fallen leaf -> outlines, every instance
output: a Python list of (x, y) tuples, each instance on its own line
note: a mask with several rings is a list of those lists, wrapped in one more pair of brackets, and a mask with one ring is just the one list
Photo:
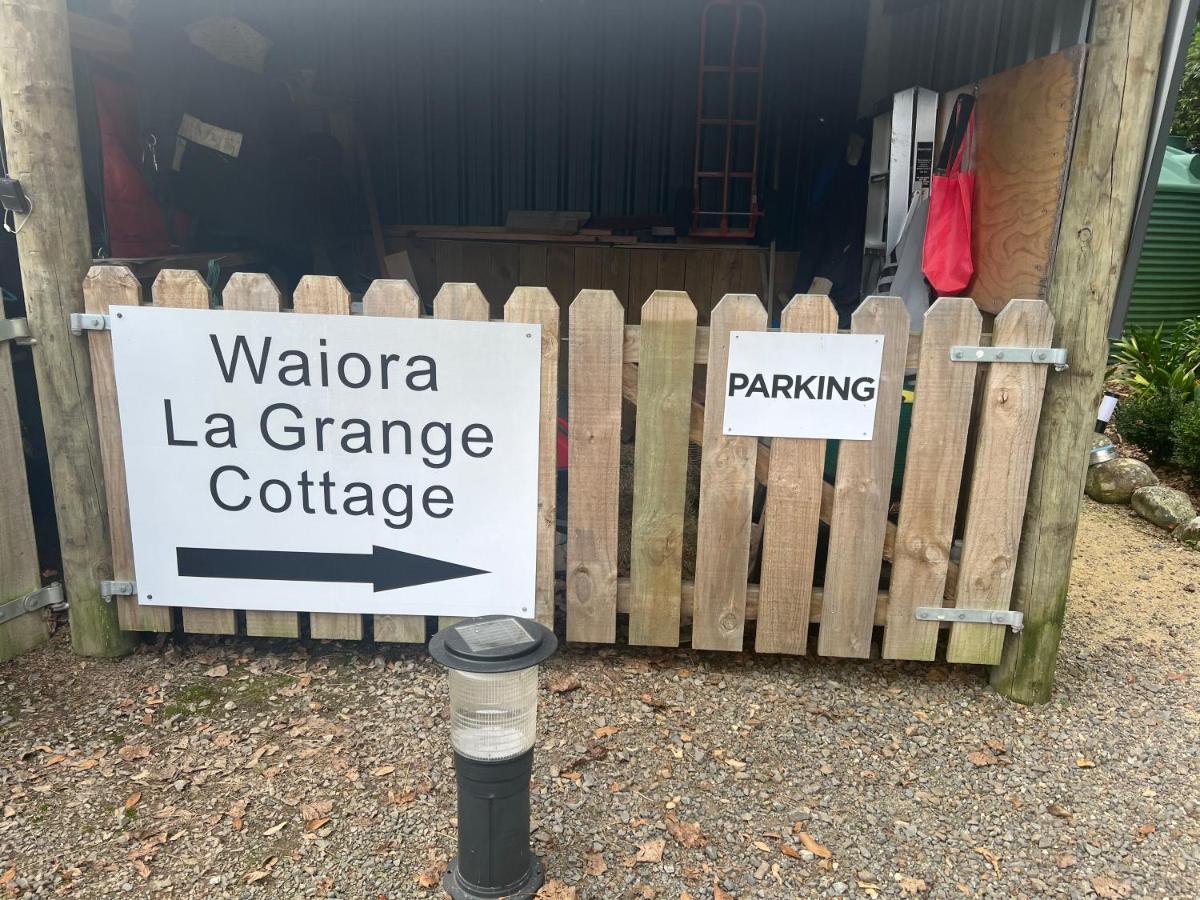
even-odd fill
[(688, 891), (684, 890), (680, 895), (679, 900), (693, 900), (693, 897)]
[(593, 735), (594, 739), (602, 739), (619, 733), (621, 729), (619, 727), (610, 725), (598, 728), (594, 730)]
[(389, 765), (385, 765), (372, 770), (371, 775), (375, 777), (383, 777), (392, 774), (395, 770), (395, 766)]
[(1095, 762), (1087, 758), (1081, 757), (1076, 760), (1076, 766), (1079, 768), (1092, 768), (1096, 766)]
[(52, 756), (45, 762), (44, 766), (47, 768), (58, 764), (62, 762), (66, 759), (66, 756), (62, 754), (57, 754)]
[(1144, 824), (1139, 826), (1137, 830), (1138, 834), (1142, 836), (1147, 836), (1156, 832), (1158, 828), (1152, 824)]
[(559, 879), (551, 879), (542, 886), (535, 896), (536, 900), (577, 900), (578, 895), (575, 887), (567, 884)]
[(999, 760), (996, 756), (989, 752), (980, 750), (968, 754), (968, 759), (975, 767), (983, 767), (997, 764)]
[(665, 839), (661, 838), (657, 838), (648, 841), (640, 845), (636, 854), (635, 861), (639, 863), (652, 863), (661, 861), (665, 845)]
[(753, 844), (754, 847), (762, 852), (767, 853), (771, 852), (771, 847), (763, 841), (754, 841)]
[(220, 664), (205, 671), (203, 674), (209, 677), (223, 677), (228, 675), (229, 670), (227, 665), (223, 664)]
[(784, 856), (796, 859), (803, 859), (801, 853), (789, 844), (785, 844), (781, 846), (781, 851)]
[(1056, 803), (1051, 803), (1046, 810), (1050, 815), (1060, 818), (1066, 819), (1070, 819), (1074, 816), (1071, 812), (1062, 806)]
[(1093, 890), (1101, 897), (1107, 900), (1118, 900), (1131, 896), (1132, 888), (1130, 884), (1120, 881), (1113, 877), (1102, 875), (1092, 878), (1091, 882)]
[(584, 875), (594, 877), (604, 874), (607, 870), (608, 866), (602, 852), (585, 852), (584, 857), (585, 861), (584, 868)]
[(832, 854), (830, 850), (819, 843), (808, 833), (804, 831), (800, 831), (795, 834), (806, 849), (814, 855), (823, 859), (828, 859), (832, 858)]
[(556, 677), (549, 682), (549, 689), (551, 693), (559, 694), (571, 692), (580, 688), (581, 684), (577, 676), (573, 672)]
[(331, 813), (333, 806), (332, 800), (326, 799), (307, 804), (302, 805), (300, 811), (302, 819), (309, 821), (329, 815)]
[(703, 847), (706, 842), (698, 822), (692, 822), (682, 821), (672, 814), (668, 814), (665, 819), (667, 831), (678, 843), (687, 848), (696, 848)]
[(11, 867), (0, 876), (0, 884), (5, 884), (11, 881), (15, 878), (15, 867)]
[(428, 866), (420, 871), (415, 878), (416, 883), (423, 888), (433, 888), (439, 885), (443, 876), (447, 870), (447, 862), (438, 860), (433, 862)]
[(118, 750), (118, 754), (124, 761), (129, 762), (144, 758), (150, 755), (150, 747), (146, 745), (138, 745), (124, 745)]
[(135, 792), (128, 797), (124, 804), (125, 810), (130, 810), (137, 806), (141, 799), (141, 792)]
[(1077, 858), (1073, 855), (1068, 853), (1064, 853), (1057, 856), (1056, 861), (1056, 865), (1061, 869), (1069, 868), (1075, 866), (1077, 863)]
[(723, 889), (722, 889), (718, 883), (714, 879), (714, 891), (713, 900), (735, 900), (734, 896)]
[(263, 836), (272, 836), (278, 833), (286, 826), (286, 822), (281, 822), (270, 827), (263, 832)]
[(991, 750), (997, 753), (1006, 753), (1006, 747), (1004, 743), (996, 739), (988, 739), (984, 742)]
[(139, 859), (133, 860), (133, 865), (139, 876), (144, 879), (148, 879), (151, 875), (151, 871), (148, 865), (143, 861)]
[(921, 893), (928, 891), (928, 884), (922, 879), (905, 875), (898, 875), (897, 879), (898, 885), (903, 895), (911, 895), (915, 896)]
[(974, 851), (986, 859), (991, 865), (996, 875), (1000, 876), (1000, 869), (999, 865), (1000, 857), (996, 854), (984, 847), (974, 847)]
[(648, 692), (641, 694), (640, 699), (643, 704), (655, 709), (664, 709), (669, 705), (664, 701), (659, 700), (649, 693)]
[(327, 817), (312, 820), (305, 822), (305, 832), (310, 833), (319, 829), (331, 821), (331, 819)]

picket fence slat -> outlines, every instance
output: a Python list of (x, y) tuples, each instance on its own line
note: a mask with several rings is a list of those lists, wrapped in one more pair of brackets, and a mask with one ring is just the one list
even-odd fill
[[(88, 336), (102, 465), (105, 482), (114, 579), (133, 581), (135, 576), (121, 429), (115, 379), (111, 333), (104, 331), (89, 331)], [(85, 312), (107, 315), (112, 305), (138, 306), (142, 299), (141, 287), (128, 268), (121, 266), (93, 266), (84, 280), (83, 291)], [(119, 625), (123, 630), (136, 631), (168, 632), (172, 630), (172, 616), (170, 607), (141, 605), (135, 595), (116, 598)]]
[(883, 336), (883, 359), (877, 391), (873, 437), (870, 441), (840, 441), (825, 582), (825, 608), (819, 632), (818, 649), (819, 655), (869, 658), (874, 605), (881, 570), (898, 427), (898, 421), (910, 318), (901, 298), (870, 296), (852, 315), (852, 333)]
[(969, 429), (977, 363), (950, 359), (950, 347), (978, 345), (983, 320), (973, 300), (942, 297), (924, 315), (923, 334), (889, 594), (888, 623), (884, 636), (883, 657), (891, 659), (934, 660), (938, 634), (937, 623), (914, 619), (917, 607), (942, 605)]
[[(420, 303), (418, 295), (406, 280), (380, 279), (373, 281), (363, 296), (363, 315), (370, 316), (405, 318), (418, 318), (420, 314)], [(402, 615), (378, 614), (372, 618), (375, 641), (401, 643), (423, 643), (425, 638), (425, 617), (421, 615)]]
[[(207, 284), (196, 271), (188, 270), (173, 270), (167, 269), (160, 272), (152, 284), (152, 301), (155, 306), (206, 310), (210, 308), (210, 292)], [(236, 634), (236, 615), (233, 609), (219, 609), (182, 607), (183, 630), (190, 633), (229, 635)]]
[(694, 349), (697, 312), (686, 293), (674, 291), (655, 291), (641, 309), (641, 334), (642, 356), (638, 376), (631, 561), (633, 596), (629, 622), (629, 642), (634, 645), (679, 646), (684, 514), (688, 458), (687, 454), (694, 369)]
[(504, 319), (508, 322), (541, 325), (538, 493), (538, 506), (534, 617), (542, 624), (552, 628), (554, 624), (555, 570), (557, 417), (560, 313), (558, 304), (547, 288), (540, 287), (516, 287), (504, 307)]
[(727, 293), (711, 312), (697, 543), (692, 646), (697, 649), (741, 651), (743, 640), (758, 439), (752, 436), (727, 435), (724, 431), (725, 390), (731, 335), (733, 331), (761, 331), (767, 328), (767, 313), (755, 295)]
[[(761, 575), (755, 650), (759, 653), (806, 653), (820, 516), (826, 441), (821, 439), (772, 438), (763, 524)], [(781, 329), (786, 332), (829, 333), (836, 332), (838, 315), (829, 298), (824, 295), (795, 295), (781, 314)]]
[[(268, 275), (257, 273), (235, 273), (230, 278), (222, 292), (222, 305), (224, 309), (238, 311), (279, 312), (282, 307), (282, 294)], [(298, 613), (282, 611), (245, 610), (246, 632), (248, 636), (295, 638), (301, 636)]]
[(571, 641), (612, 643), (616, 640), (621, 399), (623, 321), (625, 312), (614, 291), (586, 290), (581, 291), (570, 307), (568, 447), (568, 478), (566, 574), (567, 638)]
[[(338, 315), (349, 315), (351, 299), (349, 292), (337, 277), (321, 275), (305, 275), (298, 283), (293, 294), (293, 310), (298, 313)], [(360, 640), (363, 633), (363, 621), (361, 615), (346, 613), (322, 613), (312, 612), (309, 617), (310, 634), (312, 638), (339, 640)]]
[[(960, 568), (957, 602), (959, 608), (1009, 609), (1024, 512), (1047, 369), (1045, 365), (995, 362), (988, 364), (981, 407)], [(1054, 318), (1044, 300), (1012, 300), (997, 317), (993, 333), (995, 346), (1050, 347)], [(947, 662), (998, 664), (1006, 629), (995, 625), (954, 623), (947, 651)]]
[[(485, 322), (489, 320), (490, 312), (488, 301), (477, 285), (472, 283), (446, 282), (435, 296), (433, 306), (434, 318), (450, 320)], [(445, 628), (461, 620), (459, 616), (438, 616), (439, 628)]]

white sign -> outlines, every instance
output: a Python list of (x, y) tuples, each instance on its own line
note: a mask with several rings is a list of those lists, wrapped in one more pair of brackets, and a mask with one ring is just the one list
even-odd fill
[(288, 611), (454, 615), (533, 614), (540, 386), (540, 329), (537, 325), (113, 306), (111, 321), (138, 594), (144, 604)]
[(724, 432), (735, 435), (862, 440), (872, 439), (884, 336), (778, 332), (732, 332), (725, 389)]

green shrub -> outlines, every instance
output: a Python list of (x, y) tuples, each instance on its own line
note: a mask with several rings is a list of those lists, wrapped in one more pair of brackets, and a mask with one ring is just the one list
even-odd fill
[(1176, 419), (1173, 430), (1174, 450), (1172, 460), (1194, 476), (1200, 477), (1200, 403), (1189, 403)]
[(1144, 397), (1164, 395), (1173, 395), (1189, 401), (1196, 394), (1197, 370), (1200, 366), (1200, 343), (1197, 339), (1200, 320), (1191, 319), (1180, 323), (1170, 332), (1166, 332), (1161, 324), (1155, 329), (1133, 326), (1123, 338), (1113, 343), (1111, 351), (1110, 379), (1126, 386), (1134, 395)]
[(1136, 395), (1126, 398), (1118, 404), (1113, 421), (1117, 430), (1124, 439), (1142, 449), (1153, 459), (1161, 462), (1171, 459), (1175, 444), (1174, 427), (1185, 408), (1194, 406), (1173, 393), (1157, 395)]

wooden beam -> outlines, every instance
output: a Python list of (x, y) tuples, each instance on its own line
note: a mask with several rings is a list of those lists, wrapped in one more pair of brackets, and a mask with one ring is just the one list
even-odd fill
[(1066, 348), (1070, 370), (1050, 374), (1044, 397), (1015, 580), (1013, 606), (1025, 614), (1024, 631), (1006, 638), (1002, 659), (991, 675), (992, 686), (1004, 696), (1022, 703), (1047, 703), (1052, 693), (1086, 466), (1087, 450), (1102, 385), (1109, 348), (1107, 333), (1137, 201), (1167, 21), (1168, 0), (1097, 0), (1093, 8), (1093, 38), (1088, 57), (1057, 251), (1047, 301), (1056, 320), (1053, 345)]
[(10, 173), (21, 181), (34, 206), (31, 215), (21, 221), (16, 240), (31, 332), (35, 338), (34, 362), (51, 472), (70, 616), (72, 646), (76, 653), (88, 656), (115, 656), (130, 652), (134, 636), (119, 629), (115, 605), (100, 599), (98, 581), (112, 576), (112, 562), (88, 342), (69, 333), (69, 314), (83, 311), (82, 282), (91, 262), (90, 242), (75, 105), (65, 0), (30, 0), (21, 3), (0, 1), (0, 105)]

